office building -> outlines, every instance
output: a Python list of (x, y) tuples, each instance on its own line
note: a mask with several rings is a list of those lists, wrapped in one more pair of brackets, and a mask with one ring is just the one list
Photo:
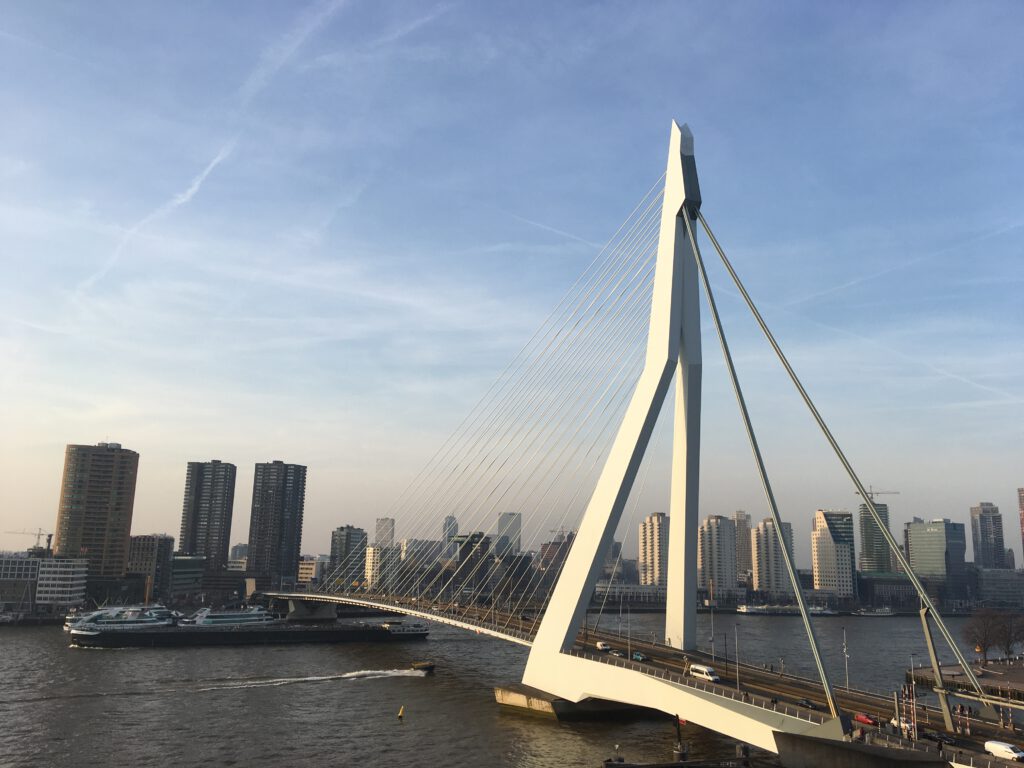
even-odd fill
[(232, 520), (236, 473), (235, 465), (215, 460), (208, 462), (189, 462), (187, 467), (179, 544), (179, 551), (184, 554), (205, 556), (209, 570), (219, 570), (225, 567), (229, 557), (229, 542)]
[[(862, 503), (859, 507), (859, 528), (861, 540), (861, 547), (858, 564), (860, 572), (873, 573), (885, 573), (892, 572), (894, 568), (894, 560), (892, 552), (881, 530), (871, 515), (867, 503)], [(887, 504), (874, 502), (875, 508), (885, 527), (889, 531), (889, 510)]]
[(131, 536), (127, 574), (144, 577), (146, 581), (146, 597), (159, 600), (166, 599), (170, 593), (174, 546), (175, 542), (174, 537), (164, 534)]
[(697, 565), (698, 577), (698, 588), (706, 590), (710, 599), (716, 600), (727, 597), (735, 592), (737, 568), (736, 563), (736, 526), (733, 520), (719, 515), (712, 515), (703, 520), (698, 529)]
[(8, 612), (34, 612), (34, 606), (40, 559), (19, 554), (15, 556), (0, 556), (0, 613)]
[(654, 513), (646, 517), (639, 525), (639, 558), (638, 562), (640, 581), (641, 585), (667, 586), (667, 573), (669, 530), (669, 518), (663, 513)]
[(1006, 549), (1004, 543), (1002, 517), (998, 507), (988, 502), (981, 502), (970, 509), (972, 539), (975, 565), (980, 568), (999, 569), (1005, 567), (1005, 555)]
[(278, 460), (268, 463), (257, 463), (255, 468), (248, 550), (248, 573), (273, 587), (280, 587), (283, 580), (293, 580), (297, 573), (301, 543), (306, 475), (307, 468), (301, 465), (286, 464)]
[(100, 443), (96, 445), (70, 445), (66, 447), (64, 469), (54, 543), (54, 556), (88, 559), (90, 578), (122, 578), (126, 571), (139, 457), (136, 452), (122, 448), (119, 443)]
[(908, 559), (915, 574), (922, 578), (945, 579), (962, 577), (965, 570), (966, 536), (964, 524), (954, 523), (947, 519), (937, 519), (927, 522), (916, 517), (912, 522), (905, 524), (905, 537)]
[(367, 535), (365, 530), (349, 525), (336, 527), (332, 532), (329, 571), (329, 577), (339, 589), (348, 589), (358, 585), (364, 577), (367, 545)]
[(520, 554), (521, 548), (521, 513), (513, 512), (499, 514), (497, 533), (495, 540), (495, 554), (501, 557)]
[(388, 517), (376, 518), (376, 524), (374, 545), (378, 547), (392, 547), (395, 543), (395, 519)]
[(170, 594), (172, 600), (188, 602), (193, 602), (199, 599), (203, 593), (203, 579), (206, 568), (206, 561), (205, 556), (173, 554), (172, 559)]
[(442, 526), (442, 541), (445, 546), (444, 551), (445, 558), (454, 558), (457, 554), (457, 546), (452, 542), (458, 534), (459, 529), (457, 520), (453, 515), (449, 515), (444, 518)]
[(741, 510), (734, 512), (733, 520), (735, 528), (736, 549), (735, 554), (737, 575), (736, 582), (738, 586), (746, 587), (753, 568), (751, 546), (751, 519), (749, 514)]
[(849, 599), (855, 596), (857, 583), (856, 578), (853, 515), (847, 511), (827, 510), (818, 509), (813, 519), (811, 540), (812, 552), (813, 586), (815, 590), (829, 593), (841, 599)]
[[(753, 568), (753, 585), (755, 590), (774, 597), (793, 596), (792, 586), (785, 567), (783, 552), (773, 520), (767, 517), (754, 528), (751, 534), (751, 545)], [(790, 523), (783, 521), (781, 531), (786, 550), (792, 562), (793, 552), (792, 528)]]
[(52, 612), (56, 613), (81, 604), (85, 601), (87, 589), (87, 576), (90, 563), (89, 559), (61, 558), (40, 559), (36, 596), (36, 603), (38, 607), (48, 606)]
[(1018, 496), (1019, 518), (1021, 538), (1022, 548), (1022, 552), (1024, 552), (1024, 486), (1017, 489)]
[(318, 556), (311, 556), (307, 555), (301, 557), (298, 564), (297, 579), (297, 583), (302, 584), (309, 584), (313, 582), (319, 582), (323, 579), (325, 570), (329, 563)]
[(364, 579), (366, 589), (371, 592), (386, 593), (390, 591), (395, 584), (399, 562), (399, 549), (392, 546), (368, 546), (366, 550)]
[(230, 548), (229, 560), (242, 560), (248, 557), (248, 543), (237, 543)]

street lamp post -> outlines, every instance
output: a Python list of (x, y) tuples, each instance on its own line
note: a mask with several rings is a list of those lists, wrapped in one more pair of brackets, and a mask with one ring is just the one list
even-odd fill
[(738, 623), (734, 625), (734, 635), (735, 657), (736, 681), (736, 687), (738, 693), (740, 690), (740, 664), (739, 655), (738, 632)]
[(845, 668), (846, 686), (848, 692), (850, 688), (849, 673), (849, 658), (847, 642), (846, 630), (844, 625), (843, 630), (843, 644), (842, 648), (843, 652)]

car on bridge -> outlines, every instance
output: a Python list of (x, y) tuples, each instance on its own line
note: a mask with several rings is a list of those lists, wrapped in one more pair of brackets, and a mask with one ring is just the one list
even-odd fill
[(721, 681), (721, 679), (712, 667), (700, 664), (691, 664), (688, 670), (688, 674), (692, 677), (716, 683)]
[(633, 661), (642, 662), (649, 661), (649, 657), (643, 653), (639, 651), (634, 651), (631, 657)]
[(817, 710), (818, 706), (806, 698), (802, 698), (796, 701), (797, 706), (812, 710)]
[(595, 645), (596, 650), (603, 652), (607, 652), (611, 651), (611, 645), (604, 641), (597, 641)]
[(866, 713), (858, 712), (853, 715), (852, 719), (856, 722), (866, 725), (873, 726), (877, 726), (879, 722)]
[(609, 651), (609, 655), (624, 659), (626, 655), (625, 652), (619, 649), (613, 649)]

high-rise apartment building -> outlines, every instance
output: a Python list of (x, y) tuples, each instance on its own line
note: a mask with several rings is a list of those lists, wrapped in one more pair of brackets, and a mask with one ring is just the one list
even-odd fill
[(232, 546), (231, 545), (229, 559), (232, 560), (241, 560), (247, 558), (248, 552), (248, 543), (237, 543)]
[(329, 572), (329, 578), (334, 579), (339, 588), (347, 589), (353, 586), (363, 577), (365, 570), (366, 550), (368, 542), (365, 530), (349, 525), (345, 525), (332, 530)]
[(130, 548), (127, 573), (146, 577), (148, 597), (158, 599), (167, 599), (170, 593), (174, 547), (175, 542), (174, 537), (166, 534), (135, 535), (130, 538)]
[(736, 526), (733, 520), (719, 515), (712, 515), (703, 520), (698, 529), (697, 565), (698, 577), (698, 587), (707, 591), (712, 600), (727, 596), (735, 591), (737, 570), (736, 561)]
[(964, 575), (966, 544), (965, 526), (961, 523), (954, 523), (947, 519), (937, 519), (927, 522), (915, 517), (913, 521), (905, 524), (905, 539), (908, 559), (915, 574), (923, 578), (950, 579)]
[(269, 463), (256, 463), (255, 468), (246, 571), (257, 578), (268, 579), (273, 587), (280, 585), (283, 579), (294, 579), (297, 573), (301, 543), (306, 476), (307, 467), (277, 460)]
[(376, 518), (376, 524), (374, 545), (378, 547), (392, 547), (395, 543), (395, 519), (388, 517)]
[[(776, 596), (793, 595), (792, 588), (785, 566), (782, 550), (773, 520), (767, 517), (755, 527), (751, 534), (751, 544), (753, 567), (753, 584), (755, 590)], [(781, 529), (783, 541), (791, 560), (793, 551), (792, 527), (790, 523), (783, 521)]]
[(364, 578), (366, 589), (370, 591), (386, 593), (392, 589), (396, 581), (399, 562), (399, 548), (391, 546), (369, 546), (366, 550)]
[(457, 555), (458, 549), (454, 543), (454, 539), (458, 534), (459, 529), (457, 520), (453, 515), (449, 515), (444, 518), (442, 526), (442, 541), (444, 548), (444, 556), (448, 558), (453, 558)]
[(189, 462), (187, 468), (179, 544), (179, 551), (184, 554), (206, 556), (206, 567), (210, 570), (219, 570), (225, 567), (229, 558), (229, 540), (232, 521), (236, 474), (236, 465), (215, 460), (208, 462)]
[(517, 512), (499, 514), (497, 532), (495, 540), (495, 553), (500, 557), (519, 554), (521, 550), (521, 513)]
[(1018, 496), (1019, 516), (1020, 529), (1021, 535), (1022, 551), (1024, 551), (1024, 486), (1017, 489)]
[(63, 478), (55, 533), (54, 552), (56, 556), (88, 559), (89, 578), (122, 578), (126, 571), (139, 457), (138, 453), (124, 448), (118, 443), (100, 443), (96, 445), (70, 445), (66, 447)]
[(1005, 567), (1005, 549), (1003, 532), (1002, 517), (997, 506), (989, 502), (981, 502), (977, 505), (970, 508), (972, 539), (975, 565), (980, 568), (1000, 569)]
[[(859, 507), (859, 526), (861, 541), (861, 547), (858, 564), (861, 571), (868, 573), (883, 573), (892, 572), (894, 568), (894, 561), (892, 552), (881, 530), (871, 515), (867, 503), (862, 503)], [(887, 529), (889, 528), (889, 510), (887, 504), (874, 502), (875, 509)]]
[(667, 586), (667, 573), (669, 530), (669, 518), (663, 513), (654, 513), (646, 517), (639, 525), (639, 555), (638, 566), (641, 585)]
[(854, 597), (856, 592), (855, 552), (853, 518), (851, 513), (844, 511), (818, 509), (814, 516), (811, 535), (813, 580), (814, 589), (834, 594), (837, 598), (846, 599)]
[(751, 519), (749, 514), (741, 510), (737, 510), (733, 516), (736, 544), (735, 555), (737, 575), (736, 580), (737, 585), (746, 586), (753, 567), (752, 562), (751, 537)]

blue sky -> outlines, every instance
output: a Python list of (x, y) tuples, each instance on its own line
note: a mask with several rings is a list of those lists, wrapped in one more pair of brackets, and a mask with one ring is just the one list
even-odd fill
[[(1018, 43), (1024, 12), (1018, 3), (378, 3), (352, 2), (5, 3), (0, 25), (0, 253), (4, 277), (0, 284), (0, 531), (54, 527), (64, 444), (116, 440), (142, 454), (134, 532), (178, 531), (185, 462), (219, 457), (240, 466), (233, 540), (245, 540), (253, 462), (277, 458), (310, 465), (304, 551), (324, 551), (335, 524), (371, 524), (501, 370), (663, 170), (669, 119), (687, 120), (695, 134), (705, 213), (865, 481), (902, 491), (889, 499), (895, 526), (912, 515), (966, 518), (969, 504), (988, 499), (1003, 508), (1007, 541), (1016, 547), (1016, 488), (1024, 485), (1024, 188), (1024, 51)], [(815, 507), (852, 507), (856, 502), (719, 274), (713, 274), (783, 505), (803, 550)], [(765, 512), (710, 332), (706, 327), (704, 513)], [(0, 532), (0, 548), (20, 548), (30, 540)]]

